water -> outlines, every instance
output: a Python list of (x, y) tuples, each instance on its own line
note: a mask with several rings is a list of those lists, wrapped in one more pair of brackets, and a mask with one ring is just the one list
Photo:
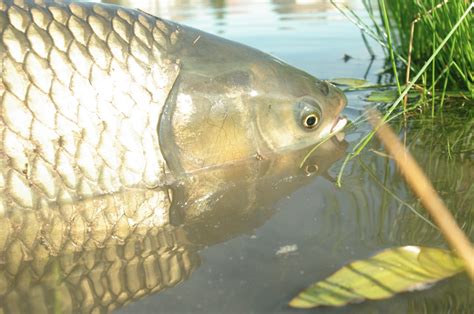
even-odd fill
[[(194, 181), (196, 186), (225, 171), (229, 171), (229, 184), (216, 187), (210, 195), (196, 194), (180, 203), (189, 213), (175, 219), (188, 221), (185, 227), (179, 226), (148, 235), (115, 250), (97, 250), (73, 262), (74, 257), (52, 260), (47, 264), (48, 274), (41, 282), (47, 289), (41, 290), (38, 284), (25, 293), (26, 281), (17, 280), (16, 293), (6, 301), (21, 306), (20, 296), (47, 300), (49, 309), (59, 309), (74, 298), (73, 289), (88, 295), (83, 304), (96, 304), (95, 310), (114, 299), (114, 307), (120, 313), (295, 313), (286, 303), (298, 292), (312, 283), (329, 275), (348, 262), (369, 256), (387, 247), (406, 245), (446, 246), (440, 233), (415, 215), (410, 208), (423, 212), (390, 160), (380, 155), (383, 150), (375, 140), (359, 157), (348, 163), (344, 173), (342, 188), (337, 188), (328, 178), (337, 175), (345, 155), (370, 128), (362, 123), (346, 135), (347, 142), (329, 142), (300, 170), (297, 165), (306, 152), (295, 152), (293, 156), (278, 157), (262, 162), (198, 175)], [(127, 5), (252, 46), (274, 55), (322, 79), (342, 77), (364, 78), (374, 83), (386, 79), (379, 74), (384, 64), (384, 55), (376, 43), (369, 41), (378, 56), (373, 63), (361, 38), (360, 31), (343, 17), (328, 1), (316, 0), (170, 1), (136, 1)], [(410, 123), (406, 141), (471, 239), (474, 235), (473, 221), (474, 207), (472, 150), (467, 149), (473, 120), (467, 113), (465, 119), (457, 119), (454, 124), (448, 115), (434, 120), (421, 116)], [(464, 274), (435, 285), (431, 290), (402, 294), (390, 300), (366, 302), (337, 309), (323, 308), (312, 311), (319, 313), (397, 313), (411, 312), (444, 313), (469, 313), (474, 303), (474, 289)], [(363, 101), (368, 92), (347, 93), (349, 104), (344, 114), (353, 120), (361, 116), (365, 108), (374, 105)], [(360, 0), (342, 1), (363, 17), (367, 17)], [(153, 272), (144, 266), (159, 260), (158, 272)], [(447, 145), (453, 146), (453, 155), (446, 155), (445, 149)], [(268, 173), (263, 178), (253, 180), (256, 173)], [(10, 287), (0, 283), (0, 294)], [(93, 308), (80, 308), (90, 312)]]

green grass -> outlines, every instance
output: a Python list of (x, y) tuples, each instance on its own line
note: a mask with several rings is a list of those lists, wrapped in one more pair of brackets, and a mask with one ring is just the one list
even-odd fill
[[(469, 9), (472, 1), (458, 0), (453, 1), (437, 0), (408, 0), (398, 1), (378, 0), (379, 5), (383, 12), (383, 17), (386, 13), (390, 15), (390, 29), (397, 32), (396, 41), (389, 50), (397, 50), (399, 54), (410, 60), (411, 72), (415, 73), (419, 72), (424, 63), (448, 35), (458, 21), (462, 19), (463, 14)], [(470, 13), (463, 21), (452, 35), (446, 45), (440, 52), (425, 73), (423, 81), (430, 85), (425, 87), (430, 91), (432, 96), (436, 96), (436, 91), (453, 90), (470, 91), (472, 98), (474, 74), (473, 72), (474, 58), (473, 44), (474, 40), (474, 29), (472, 25), (472, 17)], [(406, 79), (406, 72), (402, 66), (399, 70), (401, 78)]]
[[(459, 93), (463, 95), (467, 95), (472, 99), (474, 95), (474, 51), (473, 47), (474, 37), (474, 29), (472, 25), (472, 10), (473, 6), (470, 1), (462, 0), (451, 1), (443, 0), (405, 0), (401, 1), (377, 0), (378, 1), (363, 0), (365, 6), (371, 20), (369, 24), (358, 16), (354, 11), (335, 2), (331, 1), (339, 10), (366, 34), (373, 38), (385, 49), (389, 68), (385, 69), (390, 72), (400, 95), (403, 87), (415, 82), (419, 90), (423, 90), (430, 103), (435, 101), (442, 107), (447, 93)], [(427, 68), (427, 60), (431, 61)], [(415, 79), (416, 74), (420, 75)]]
[[(384, 121), (392, 120), (401, 115), (406, 116), (420, 107), (430, 109), (432, 117), (442, 112), (446, 103), (455, 103), (448, 108), (456, 112), (456, 101), (449, 101), (452, 96), (464, 99), (460, 102), (464, 106), (467, 100), (468, 106), (472, 109), (474, 92), (473, 76), (474, 54), (472, 46), (474, 39), (472, 24), (472, 10), (474, 6), (470, 1), (460, 0), (452, 1), (436, 0), (409, 0), (399, 1), (379, 0), (373, 5), (374, 1), (364, 0), (364, 4), (371, 20), (371, 26), (353, 11), (348, 8), (331, 1), (340, 11), (366, 34), (376, 40), (385, 50), (389, 69), (385, 69), (392, 73), (398, 96), (394, 102), (384, 107)], [(357, 156), (373, 138), (375, 131), (371, 131), (359, 142), (345, 160), (338, 176), (337, 182), (340, 186), (342, 175), (347, 162)], [(415, 90), (420, 96), (415, 103), (407, 104), (407, 95)], [(357, 123), (364, 122), (362, 117)]]

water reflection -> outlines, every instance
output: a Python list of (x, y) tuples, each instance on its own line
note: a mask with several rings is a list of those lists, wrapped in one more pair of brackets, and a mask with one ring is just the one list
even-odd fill
[[(474, 144), (471, 139), (474, 121), (467, 112), (449, 113), (430, 118), (429, 113), (422, 114), (408, 123), (406, 137), (411, 151), (423, 168), (427, 175), (432, 181), (435, 188), (448, 207), (453, 212), (458, 223), (469, 238), (474, 239), (474, 162), (473, 158)], [(419, 221), (414, 221), (407, 225), (397, 225), (395, 236), (401, 241), (416, 243), (435, 243), (442, 246), (445, 242), (437, 230), (426, 225)], [(406, 185), (399, 177), (389, 183), (394, 186), (402, 187)], [(417, 200), (411, 200), (415, 207), (422, 208)], [(406, 215), (399, 218), (406, 220)], [(409, 230), (417, 230), (416, 234)]]
[[(255, 24), (259, 23), (265, 25), (269, 25), (273, 24), (279, 28), (294, 27), (289, 25), (285, 26), (274, 22), (275, 17), (281, 20), (296, 20), (301, 21), (307, 19), (321, 18), (325, 19), (337, 16), (328, 16), (327, 11), (336, 12), (336, 10), (329, 0), (264, 0), (260, 1), (244, 0), (199, 0), (195, 1), (183, 0), (149, 1), (119, 0), (103, 0), (100, 2), (123, 5), (129, 7), (139, 8), (149, 13), (157, 15), (163, 18), (170, 19), (176, 21), (190, 21), (195, 20), (200, 24), (206, 24), (212, 20), (213, 24), (212, 28), (215, 32), (220, 34), (228, 31), (228, 27), (239, 27), (241, 21), (232, 17), (235, 15), (242, 15), (242, 19), (246, 20), (250, 20)], [(339, 2), (351, 9), (359, 5), (358, 1), (350, 0), (344, 0)]]
[[(284, 209), (269, 222), (260, 228), (255, 239), (232, 240), (202, 253), (210, 265), (203, 266), (207, 271), (199, 271), (187, 284), (165, 294), (154, 297), (150, 302), (160, 310), (206, 313), (211, 312), (225, 312), (227, 308), (235, 312), (277, 312), (294, 313), (284, 304), (300, 289), (332, 273), (348, 261), (369, 256), (383, 248), (407, 245), (420, 245), (445, 248), (445, 242), (437, 229), (432, 227), (411, 211), (415, 210), (427, 218), (423, 209), (404, 182), (390, 158), (379, 155), (384, 149), (375, 140), (360, 156), (349, 163), (343, 178), (343, 186), (340, 190), (324, 184), (320, 181), (314, 181), (296, 191), (293, 198), (279, 203)], [(473, 238), (473, 203), (472, 158), (468, 156), (472, 150), (472, 144), (469, 140), (472, 126), (468, 118), (459, 120), (458, 132), (439, 132), (448, 128), (450, 119), (446, 115), (444, 119), (411, 120), (407, 140), (410, 149), (423, 166), (452, 211), (465, 232)], [(318, 309), (317, 313), (444, 313), (448, 312), (467, 313), (474, 303), (474, 287), (463, 274), (438, 284), (426, 291), (402, 294), (392, 299), (349, 306), (342, 309)], [(289, 244), (298, 244), (298, 250), (295, 254), (280, 258), (275, 257), (276, 248)], [(457, 148), (450, 157), (444, 154), (447, 143), (456, 143)], [(364, 133), (370, 128), (362, 123), (348, 138), (359, 132)], [(137, 304), (127, 309), (129, 313), (150, 307)], [(223, 295), (218, 301), (209, 295)], [(425, 153), (428, 146), (432, 153)]]
[(226, 16), (225, 8), (227, 7), (226, 0), (210, 0), (210, 7), (213, 8), (214, 13), (215, 11), (215, 16), (217, 20), (221, 20), (223, 23)]
[[(297, 19), (301, 19), (304, 14), (308, 18), (314, 18), (316, 13), (322, 13), (335, 10), (334, 6), (331, 4), (329, 0), (273, 0), (271, 1), (274, 6), (274, 12), (280, 15), (280, 19), (290, 18)], [(342, 5), (350, 6), (351, 1), (337, 1)]]
[[(159, 227), (150, 226), (146, 219), (132, 226), (120, 227), (118, 223), (103, 222), (100, 226), (105, 237), (99, 239), (94, 231), (97, 220), (89, 222), (86, 237), (95, 241), (78, 242), (71, 222), (64, 218), (62, 233), (46, 234), (47, 228), (37, 233), (33, 239), (26, 240), (32, 234), (22, 229), (13, 231), (0, 249), (0, 256), (4, 259), (0, 266), (0, 313), (62, 312), (108, 312), (154, 293), (170, 288), (187, 279), (201, 263), (198, 251), (203, 248), (253, 230), (266, 222), (274, 213), (275, 202), (312, 181), (315, 177), (326, 174), (327, 169), (344, 154), (348, 142), (332, 139), (321, 146), (301, 169), (299, 163), (307, 153), (308, 149), (286, 154), (270, 156), (263, 160), (254, 159), (226, 167), (207, 170), (182, 179), (165, 191), (157, 190), (172, 196), (170, 208), (158, 208), (164, 204), (157, 198), (143, 196), (140, 191), (126, 193), (116, 196), (121, 202), (102, 203), (96, 199), (84, 201), (75, 207), (79, 215), (87, 208), (93, 208), (96, 215), (108, 215), (122, 211), (116, 205), (126, 206), (125, 213), (133, 213), (142, 210), (145, 202), (159, 212), (169, 212), (170, 219)], [(7, 221), (27, 219), (28, 211), (23, 211), (2, 218)], [(64, 208), (42, 208), (43, 217), (58, 215)], [(61, 242), (56, 249), (50, 243), (55, 237)]]

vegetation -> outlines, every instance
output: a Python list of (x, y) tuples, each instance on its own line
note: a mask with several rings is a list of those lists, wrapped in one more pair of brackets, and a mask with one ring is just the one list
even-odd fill
[(368, 259), (355, 261), (343, 267), (327, 278), (312, 285), (300, 293), (288, 303), (291, 307), (300, 308), (310, 308), (322, 306), (342, 306), (352, 303), (359, 303), (364, 300), (378, 300), (391, 297), (398, 293), (411, 290), (427, 288), (433, 283), (459, 273), (463, 268), (462, 261), (448, 251), (435, 248), (411, 246), (405, 246), (385, 250)]
[[(387, 14), (391, 17), (389, 21), (389, 28), (397, 32), (396, 41), (388, 48), (396, 50), (400, 56), (406, 59), (408, 64), (399, 67), (399, 74), (402, 79), (409, 80), (409, 72), (400, 70), (409, 69), (415, 73), (419, 72), (424, 63), (448, 35), (456, 23), (462, 19), (464, 13), (471, 7), (471, 1), (462, 0), (452, 1), (416, 0), (394, 1), (379, 0), (380, 7), (385, 9), (383, 16)], [(472, 15), (468, 14), (457, 29), (426, 71), (423, 76), (421, 81), (426, 83), (428, 88), (435, 91), (442, 90), (469, 91), (472, 99), (474, 75), (473, 69), (474, 59), (473, 43), (474, 39), (474, 30), (472, 26)]]
[[(470, 1), (460, 0), (455, 1), (443, 0), (415, 0), (397, 1), (377, 0), (377, 8), (370, 0), (364, 0), (364, 4), (372, 20), (372, 25), (367, 25), (354, 13), (350, 11), (343, 13), (359, 26), (364, 32), (379, 42), (386, 50), (390, 66), (387, 70), (391, 71), (399, 93), (412, 81), (416, 81), (416, 88), (430, 98), (433, 104), (437, 102), (442, 107), (445, 99), (446, 93), (468, 97), (472, 100), (474, 91), (474, 73), (472, 67), (474, 63), (474, 53), (473, 49), (474, 33), (472, 26), (472, 15), (468, 13), (474, 8)], [(421, 77), (417, 79), (412, 79), (416, 73), (421, 73)], [(429, 63), (428, 67), (423, 67)]]
[[(375, 86), (358, 79), (333, 79), (334, 84), (349, 86), (345, 91), (373, 90), (367, 101), (380, 103), (384, 113), (383, 121), (390, 121), (401, 133), (403, 144), (373, 113), (371, 118), (374, 129), (359, 141), (345, 160), (338, 177), (339, 184), (345, 166), (363, 151), (376, 132), (419, 199), (437, 226), (431, 223), (415, 208), (420, 206), (416, 200), (413, 206), (404, 201), (371, 171), (374, 164), (366, 165), (361, 158), (355, 159), (384, 190), (382, 208), (391, 202), (385, 202), (385, 193), (407, 208), (420, 219), (407, 219), (410, 223), (390, 225), (391, 230), (398, 229), (402, 235), (415, 234), (417, 239), (399, 239), (403, 243), (419, 242), (422, 236), (438, 237), (442, 234), (464, 263), (465, 270), (474, 279), (474, 248), (469, 241), (474, 228), (472, 211), (470, 206), (472, 185), (469, 180), (469, 175), (458, 169), (460, 164), (470, 172), (473, 153), (472, 128), (474, 121), (474, 73), (472, 68), (474, 63), (472, 16), (473, 3), (463, 0), (408, 0), (402, 1), (380, 0), (375, 1), (363, 0), (372, 22), (370, 26), (348, 8), (344, 8), (333, 2), (343, 14), (384, 47), (386, 52), (386, 73), (390, 73), (392, 85), (388, 84)], [(305, 308), (320, 306), (340, 306), (367, 299), (374, 300), (390, 297), (400, 292), (422, 287), (429, 283), (454, 275), (463, 269), (463, 263), (451, 253), (442, 249), (409, 246), (400, 248), (389, 249), (371, 258), (354, 262), (344, 267), (328, 278), (312, 285), (292, 300), (289, 306)], [(372, 148), (370, 151), (385, 158), (387, 176), (391, 177), (393, 166), (386, 154)], [(415, 153), (428, 173), (426, 177), (408, 152), (406, 147), (415, 152), (421, 147), (421, 152)], [(348, 128), (353, 128), (365, 121), (367, 117), (361, 117)], [(424, 250), (430, 251), (430, 258), (426, 259), (420, 253)], [(453, 214), (447, 208), (440, 198), (446, 198)], [(421, 228), (410, 228), (411, 232), (403, 232), (403, 228), (408, 228), (414, 224)], [(438, 178), (431, 185), (427, 177)], [(439, 269), (451, 269), (448, 275)], [(368, 50), (372, 55), (372, 50), (365, 39)], [(377, 143), (371, 143), (368, 147), (377, 147)], [(428, 268), (422, 260), (430, 263)]]
[[(474, 6), (470, 1), (462, 0), (453, 1), (445, 0), (416, 0), (396, 1), (378, 0), (375, 5), (371, 0), (362, 0), (372, 21), (371, 26), (360, 18), (355, 12), (332, 1), (337, 8), (366, 34), (370, 36), (386, 49), (388, 66), (385, 70), (391, 73), (399, 95), (406, 93), (413, 89), (423, 94), (416, 105), (431, 104), (433, 116), (436, 108), (442, 109), (447, 97), (460, 97), (463, 104), (467, 100), (471, 105), (474, 97), (474, 74), (473, 70), (474, 58), (473, 44), (474, 40), (474, 30), (472, 26), (472, 16), (471, 12)], [(395, 101), (385, 118), (396, 109), (403, 99), (403, 109), (406, 110), (407, 100), (404, 96), (399, 101)], [(368, 51), (372, 54), (372, 50), (369, 46)]]
[[(401, 114), (405, 117), (421, 108), (425, 110), (429, 104), (432, 117), (443, 111), (445, 104), (450, 103), (449, 110), (455, 111), (459, 108), (473, 108), (473, 74), (474, 55), (472, 45), (474, 38), (472, 26), (472, 11), (474, 4), (464, 0), (453, 1), (417, 0), (395, 1), (379, 0), (373, 5), (373, 1), (363, 0), (373, 24), (368, 24), (354, 12), (332, 1), (335, 6), (367, 35), (371, 37), (384, 47), (387, 53), (388, 68), (385, 70), (391, 72), (396, 86), (396, 97), (390, 105), (385, 105), (384, 121), (398, 118)], [(337, 182), (341, 186), (341, 177), (347, 162), (359, 154), (374, 136), (373, 130), (361, 140), (347, 157), (339, 174)], [(364, 116), (353, 124), (364, 122)], [(366, 87), (352, 87), (351, 91)], [(408, 94), (413, 101), (410, 104)], [(414, 92), (419, 97), (413, 97)], [(373, 51), (368, 47), (369, 52)]]

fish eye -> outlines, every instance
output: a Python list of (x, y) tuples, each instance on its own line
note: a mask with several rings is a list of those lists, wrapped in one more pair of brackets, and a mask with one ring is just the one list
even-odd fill
[(305, 168), (305, 172), (306, 176), (310, 176), (316, 173), (319, 169), (318, 165), (316, 164), (312, 165), (307, 165)]
[(305, 115), (302, 122), (304, 127), (308, 129), (312, 129), (318, 125), (320, 120), (320, 117), (318, 113), (315, 112)]
[(317, 101), (307, 96), (303, 97), (303, 98), (296, 102), (295, 112), (295, 116), (296, 120), (300, 127), (308, 131), (316, 128), (320, 125), (322, 118), (321, 108)]

